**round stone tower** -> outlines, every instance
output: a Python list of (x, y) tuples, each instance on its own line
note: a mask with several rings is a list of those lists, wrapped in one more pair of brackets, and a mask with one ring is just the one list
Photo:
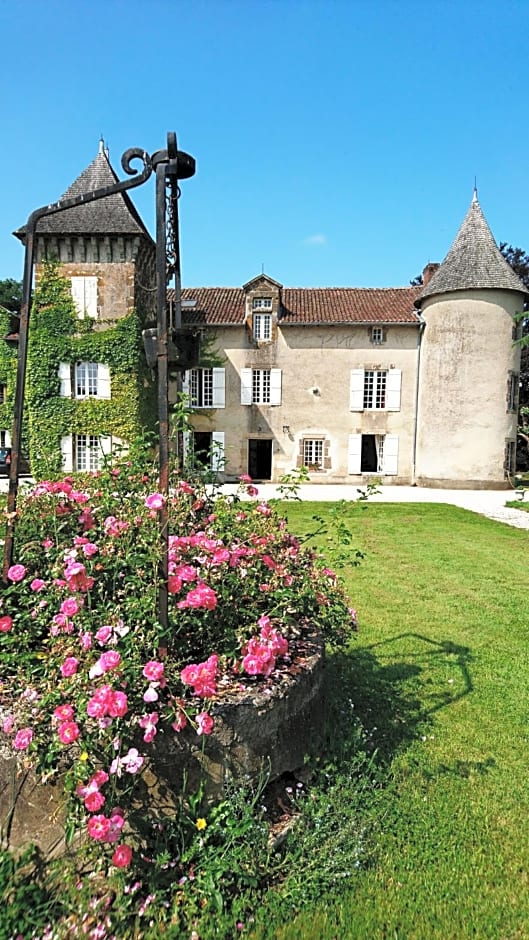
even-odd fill
[(418, 485), (460, 488), (506, 488), (515, 469), (520, 350), (514, 343), (519, 329), (514, 315), (523, 310), (527, 294), (526, 288), (508, 264), (497, 247), (474, 191), (472, 203), (452, 246), (444, 261), (426, 284), (417, 302), (422, 320), (422, 332), (418, 370), (417, 418), (415, 464), (415, 481)]

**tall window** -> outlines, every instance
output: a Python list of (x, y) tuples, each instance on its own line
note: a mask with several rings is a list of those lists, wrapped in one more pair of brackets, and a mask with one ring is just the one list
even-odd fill
[(272, 297), (257, 297), (253, 298), (252, 305), (253, 310), (272, 310)]
[(370, 330), (370, 338), (371, 342), (375, 345), (380, 345), (385, 342), (385, 332), (383, 327), (373, 326)]
[(190, 381), (189, 385), (190, 405), (194, 407), (213, 407), (213, 369), (209, 368), (203, 369), (194, 369), (190, 371)]
[(306, 467), (316, 467), (319, 469), (323, 469), (324, 445), (323, 439), (303, 439), (303, 462)]
[(516, 441), (506, 441), (505, 446), (505, 455), (504, 466), (506, 475), (509, 476), (514, 475), (516, 468)]
[(382, 371), (366, 370), (364, 374), (364, 384), (363, 407), (366, 409), (377, 410), (384, 409), (386, 405), (386, 391), (387, 371)]
[(271, 339), (272, 325), (272, 315), (260, 313), (261, 314), (254, 314), (253, 319), (253, 337), (255, 340), (268, 341)]
[(270, 369), (265, 369), (263, 370), (252, 370), (252, 404), (270, 404), (271, 374)]
[(519, 383), (519, 375), (513, 372), (509, 372), (508, 382), (507, 405), (507, 410), (512, 412), (517, 411)]
[(94, 397), (98, 397), (98, 364), (91, 362), (78, 362), (75, 366), (75, 394), (77, 398)]
[(99, 437), (95, 435), (81, 434), (75, 436), (74, 444), (75, 446), (75, 469), (79, 471), (91, 471), (100, 469), (103, 462), (103, 453)]

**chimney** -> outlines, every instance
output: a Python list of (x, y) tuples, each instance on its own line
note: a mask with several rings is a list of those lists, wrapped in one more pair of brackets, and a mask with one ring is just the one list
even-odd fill
[(424, 268), (422, 274), (423, 282), (423, 286), (426, 286), (430, 281), (440, 266), (440, 263), (432, 263), (428, 262)]

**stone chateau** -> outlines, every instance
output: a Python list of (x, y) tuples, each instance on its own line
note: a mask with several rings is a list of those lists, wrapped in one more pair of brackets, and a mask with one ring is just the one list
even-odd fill
[[(239, 287), (196, 287), (183, 289), (182, 322), (203, 329), (216, 351), (218, 366), (191, 369), (181, 380), (192, 410), (192, 431), (184, 437), (188, 458), (213, 467), (226, 482), (248, 473), (253, 479), (275, 481), (293, 468), (307, 466), (312, 483), (349, 483), (361, 485), (374, 478), (388, 483), (443, 487), (497, 488), (506, 485), (515, 468), (520, 350), (514, 343), (520, 331), (515, 316), (524, 309), (527, 290), (499, 252), (475, 193), (467, 213), (442, 265), (427, 264), (420, 287), (374, 288), (291, 288), (262, 273)], [(95, 330), (103, 330), (135, 307), (145, 323), (152, 315), (154, 276), (154, 243), (127, 194), (120, 194), (43, 219), (38, 227), (37, 270), (44, 259), (58, 258), (70, 283), (79, 318), (93, 318)], [(62, 363), (61, 395), (111, 399), (115, 391), (108, 363)], [(117, 429), (100, 428), (100, 433), (75, 433), (62, 439), (63, 470), (94, 469), (111, 447)], [(64, 194), (69, 196), (117, 180), (102, 143), (95, 159)]]

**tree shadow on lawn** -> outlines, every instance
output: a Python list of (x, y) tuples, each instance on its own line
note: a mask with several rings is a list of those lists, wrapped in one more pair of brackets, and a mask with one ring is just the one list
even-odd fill
[[(377, 760), (383, 763), (390, 762), (394, 755), (428, 730), (437, 711), (451, 705), (472, 692), (473, 686), (469, 668), (472, 658), (470, 648), (447, 641), (436, 641), (417, 633), (403, 633), (389, 639), (343, 653), (335, 653), (328, 656), (326, 685), (327, 691), (328, 743), (333, 752), (346, 731), (345, 722), (357, 719), (364, 729), (364, 744), (368, 751), (377, 753)], [(399, 645), (404, 647), (399, 657)]]

